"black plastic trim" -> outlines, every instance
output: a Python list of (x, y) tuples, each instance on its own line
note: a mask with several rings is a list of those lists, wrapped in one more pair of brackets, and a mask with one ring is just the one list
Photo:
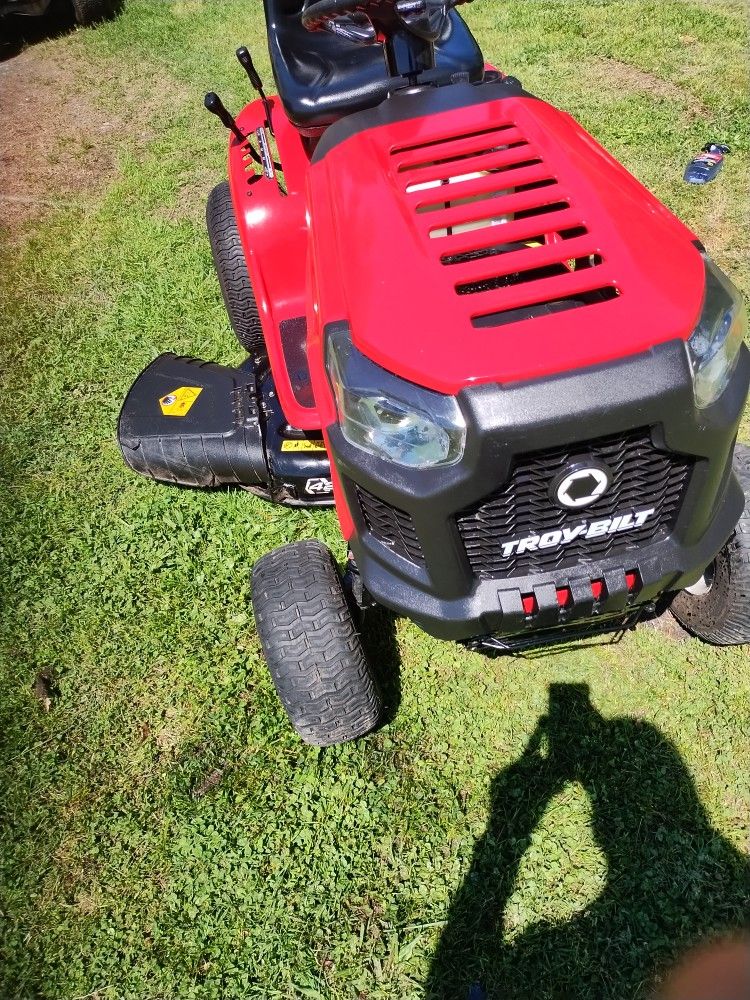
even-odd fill
[(514, 77), (474, 84), (463, 82), (440, 86), (426, 86), (397, 90), (376, 107), (352, 114), (336, 122), (329, 127), (317, 145), (312, 162), (319, 162), (333, 149), (353, 136), (374, 128), (425, 117), (513, 97), (533, 98)]
[[(732, 533), (744, 507), (744, 495), (730, 468), (733, 448), (750, 383), (750, 352), (745, 346), (727, 390), (714, 405), (702, 411), (695, 407), (691, 368), (685, 341), (677, 340), (657, 346), (647, 353), (605, 365), (534, 382), (504, 387), (494, 384), (468, 388), (457, 396), (467, 423), (467, 447), (461, 463), (445, 469), (413, 471), (376, 458), (349, 444), (336, 424), (328, 429), (331, 451), (356, 527), (350, 543), (364, 583), (376, 602), (412, 619), (438, 638), (465, 639), (496, 632), (506, 634), (539, 627), (519, 614), (521, 596), (535, 594), (545, 607), (550, 604), (550, 586), (572, 588), (574, 608), (564, 617), (571, 621), (591, 614), (621, 611), (624, 603), (639, 604), (694, 583)], [(473, 576), (456, 523), (456, 515), (492, 494), (508, 478), (515, 455), (576, 443), (645, 426), (651, 427), (655, 445), (692, 458), (694, 469), (673, 531), (644, 546), (612, 553), (606, 559), (586, 561), (549, 573), (505, 579), (478, 580)], [(361, 517), (356, 494), (357, 485), (411, 516), (425, 559), (417, 565), (375, 540)], [(607, 595), (598, 608), (591, 597), (591, 581), (606, 581)], [(640, 581), (637, 597), (626, 593), (624, 575), (636, 570)]]

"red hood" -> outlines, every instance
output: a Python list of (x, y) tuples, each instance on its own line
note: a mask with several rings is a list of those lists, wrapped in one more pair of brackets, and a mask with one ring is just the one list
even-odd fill
[[(645, 351), (657, 343), (690, 336), (700, 313), (704, 287), (703, 263), (693, 243), (695, 236), (566, 114), (530, 97), (512, 97), (359, 132), (334, 146), (311, 168), (309, 191), (321, 322), (348, 321), (357, 348), (383, 367), (421, 385), (450, 394), (475, 383), (524, 381), (597, 364)], [(492, 219), (496, 223), (467, 232), (465, 226)], [(569, 309), (570, 301), (587, 305)]]

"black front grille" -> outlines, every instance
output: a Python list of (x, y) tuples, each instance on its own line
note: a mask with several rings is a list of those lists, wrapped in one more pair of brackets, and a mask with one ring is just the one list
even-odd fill
[[(645, 428), (584, 443), (532, 453), (516, 460), (509, 481), (498, 491), (479, 505), (458, 515), (457, 522), (473, 572), (482, 579), (503, 578), (549, 572), (578, 562), (604, 558), (615, 552), (637, 548), (674, 527), (692, 467), (691, 459), (672, 453), (658, 450), (652, 442), (649, 429)], [(550, 485), (571, 460), (586, 454), (608, 466), (614, 474), (612, 486), (602, 498), (580, 512), (560, 509), (549, 497)], [(503, 558), (503, 544), (515, 539), (557, 531), (578, 524), (652, 508), (657, 512), (646, 524), (629, 532), (592, 539), (578, 539), (560, 547)]]
[(376, 539), (398, 555), (414, 563), (420, 564), (425, 562), (421, 547), (411, 516), (407, 513), (389, 505), (384, 501), (357, 485), (355, 487), (360, 507), (368, 530)]

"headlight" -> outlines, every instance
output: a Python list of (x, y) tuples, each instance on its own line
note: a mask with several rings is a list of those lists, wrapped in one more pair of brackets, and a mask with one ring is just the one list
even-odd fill
[(689, 341), (689, 349), (692, 363), (696, 403), (701, 408), (707, 407), (717, 399), (727, 386), (738, 360), (739, 352), (747, 330), (747, 315), (741, 295), (732, 283), (709, 258), (704, 256), (706, 275), (706, 290), (702, 314), (697, 326)]
[(401, 379), (374, 364), (357, 351), (346, 332), (340, 329), (328, 333), (326, 353), (328, 374), (335, 395), (341, 429), (347, 441), (372, 455), (389, 460), (410, 468), (421, 469), (449, 466), (459, 461), (463, 454), (466, 435), (465, 421), (455, 398), (434, 392)]

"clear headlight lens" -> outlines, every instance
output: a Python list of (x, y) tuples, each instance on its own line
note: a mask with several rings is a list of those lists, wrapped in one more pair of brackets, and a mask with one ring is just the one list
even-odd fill
[(346, 332), (341, 330), (329, 332), (326, 349), (328, 374), (335, 395), (341, 429), (347, 441), (373, 455), (413, 469), (426, 469), (453, 465), (461, 459), (464, 451), (466, 435), (465, 421), (455, 398), (437, 393), (405, 381), (374, 364), (357, 351)]
[(706, 291), (702, 315), (696, 328), (689, 341), (689, 349), (692, 363), (696, 403), (701, 408), (705, 408), (717, 400), (727, 386), (738, 360), (740, 349), (747, 331), (747, 315), (742, 296), (733, 284), (709, 258), (704, 256), (706, 272)]

